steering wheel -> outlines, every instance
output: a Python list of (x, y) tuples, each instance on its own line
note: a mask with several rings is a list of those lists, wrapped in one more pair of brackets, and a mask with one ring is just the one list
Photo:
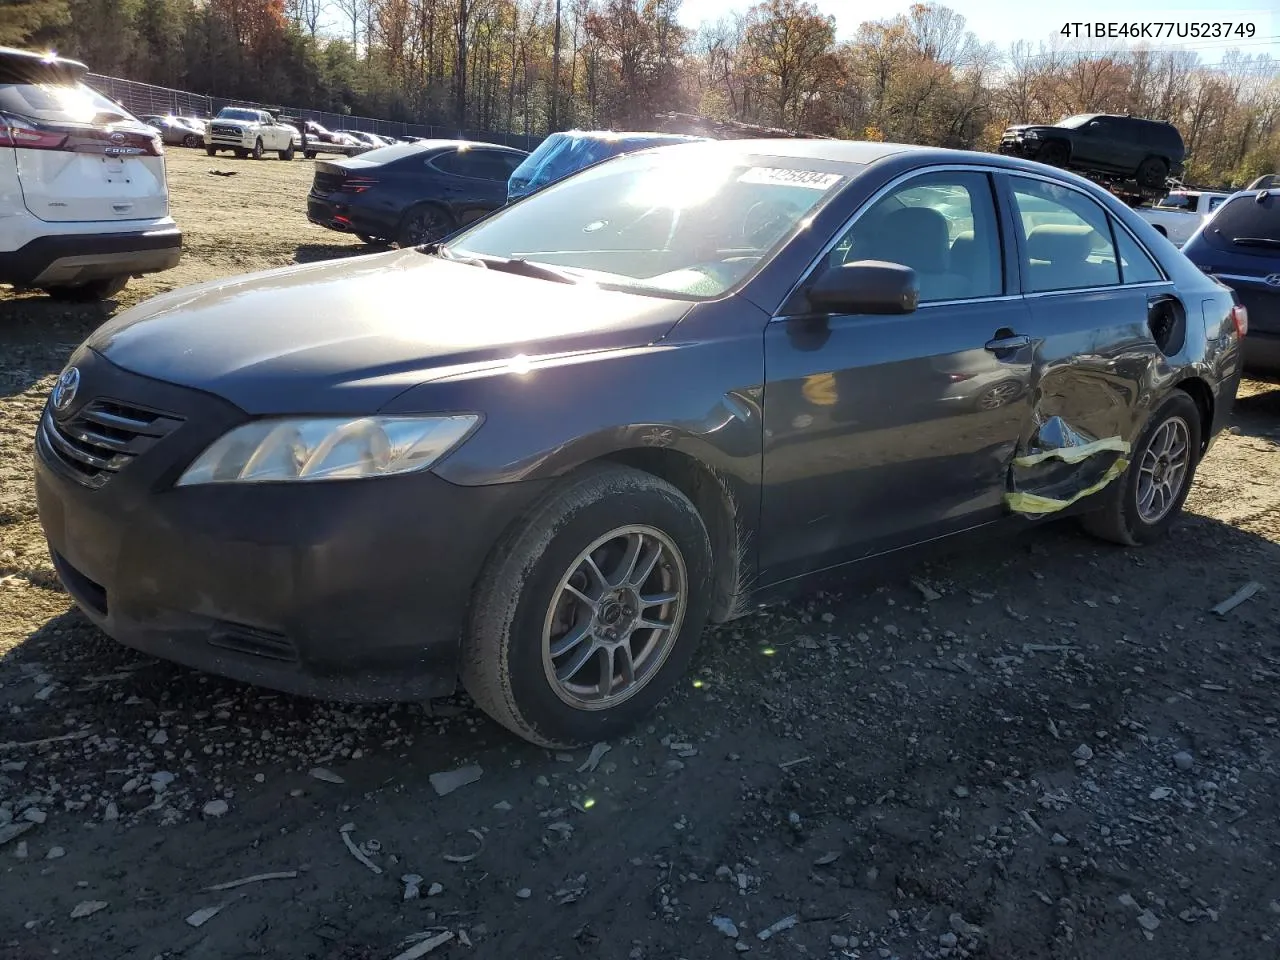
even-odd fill
[(794, 203), (778, 200), (762, 200), (752, 205), (748, 210), (743, 220), (742, 231), (743, 240), (750, 245), (764, 246), (766, 240), (775, 239), (774, 235), (782, 232), (793, 221), (798, 208)]

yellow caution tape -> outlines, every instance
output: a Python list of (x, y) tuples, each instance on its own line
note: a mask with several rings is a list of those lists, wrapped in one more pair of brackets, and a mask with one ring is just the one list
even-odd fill
[(1033, 466), (1046, 460), (1055, 458), (1069, 464), (1075, 464), (1098, 453), (1109, 451), (1127, 454), (1130, 450), (1130, 444), (1117, 436), (1098, 440), (1079, 446), (1048, 450), (1016, 458), (1014, 462), (1014, 466), (1025, 467)]
[(1031, 493), (1013, 492), (1004, 494), (1004, 502), (1012, 510), (1018, 513), (1038, 515), (1052, 513), (1062, 510), (1078, 501), (1103, 489), (1125, 470), (1129, 462), (1123, 459), (1118, 459), (1108, 470), (1100, 480), (1065, 500), (1051, 498)]

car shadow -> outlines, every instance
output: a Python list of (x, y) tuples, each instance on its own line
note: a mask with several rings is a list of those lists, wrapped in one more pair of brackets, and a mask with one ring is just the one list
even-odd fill
[(385, 251), (391, 249), (391, 244), (366, 244), (354, 245), (332, 244), (302, 244), (295, 248), (295, 259), (297, 263), (311, 263), (337, 259), (342, 259)]
[(111, 300), (88, 303), (71, 303), (56, 301), (41, 294), (12, 294), (0, 300), (0, 342), (4, 343), (0, 355), (0, 397), (15, 396), (28, 390), (39, 381), (60, 371), (71, 353), (90, 333), (109, 319), (118, 307)]
[[(25, 837), (38, 857), (55, 843), (68, 859), (58, 868), (91, 880), (93, 897), (111, 902), (118, 946), (131, 955), (156, 955), (172, 946), (172, 932), (154, 918), (184, 916), (194, 907), (191, 885), (286, 870), (217, 918), (224, 943), (253, 941), (276, 955), (368, 956), (347, 946), (383, 944), (411, 929), (395, 879), (407, 870), (442, 878), (438, 910), (458, 923), (484, 921), (487, 956), (568, 955), (586, 919), (567, 924), (541, 902), (555, 897), (604, 925), (612, 905), (630, 896), (639, 874), (654, 891), (671, 875), (673, 807), (697, 829), (697, 841), (677, 854), (684, 869), (715, 870), (715, 854), (747, 842), (773, 873), (809, 877), (816, 848), (771, 839), (757, 824), (803, 808), (806, 831), (842, 837), (854, 812), (907, 818), (914, 838), (927, 829), (962, 768), (976, 809), (1001, 809), (1008, 801), (1004, 770), (1075, 770), (1057, 729), (1085, 706), (1084, 729), (1109, 728), (1131, 709), (1202, 720), (1194, 699), (1177, 695), (1188, 678), (1252, 687), (1239, 662), (1240, 637), (1266, 630), (1280, 594), (1261, 593), (1226, 618), (1205, 618), (1205, 610), (1233, 589), (1249, 563), (1280, 564), (1280, 545), (1214, 520), (1192, 516), (1168, 540), (1138, 552), (1109, 548), (1061, 525), (913, 572), (940, 590), (925, 602), (907, 578), (776, 605), (706, 632), (689, 677), (636, 735), (618, 739), (604, 755), (544, 751), (517, 740), (475, 710), (463, 696), (426, 704), (344, 706), (274, 693), (138, 655), (110, 641), (74, 610), (53, 615), (0, 657), (0, 710), (6, 718), (9, 796), (38, 796), (55, 783), (63, 796)], [(859, 886), (864, 912), (937, 907), (924, 883), (890, 900)], [(36, 916), (51, 894), (33, 872), (8, 895), (16, 916)], [(912, 841), (911, 870), (954, 874), (948, 846)], [(473, 764), (483, 772), (453, 795), (439, 796), (430, 774)], [(848, 888), (813, 885), (814, 915), (847, 909)], [(377, 889), (343, 839), (348, 833), (392, 875)], [(676, 955), (689, 927), (654, 925), (658, 955)], [(1001, 766), (984, 767), (998, 720)], [(689, 883), (699, 917), (716, 906)], [(912, 801), (896, 799), (885, 785), (911, 789)], [(201, 815), (211, 798), (225, 799), (219, 813)], [(50, 602), (44, 582), (23, 588)], [(334, 897), (350, 898), (352, 909), (333, 911)], [(1048, 909), (1034, 917), (1051, 929), (1056, 919)], [(1101, 801), (1120, 802), (1105, 781)], [(1171, 623), (1198, 624), (1183, 637)], [(827, 793), (845, 797), (839, 816)], [(622, 816), (637, 829), (609, 828)]]
[(1246, 379), (1243, 383), (1232, 412), (1231, 425), (1242, 435), (1273, 439), (1280, 439), (1280, 383)]

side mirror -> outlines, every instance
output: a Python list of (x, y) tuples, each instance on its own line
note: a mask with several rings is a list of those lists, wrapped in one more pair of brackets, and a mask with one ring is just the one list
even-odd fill
[(817, 311), (832, 314), (899, 315), (914, 312), (919, 304), (919, 287), (915, 272), (912, 268), (900, 264), (881, 261), (863, 260), (832, 267), (819, 277), (806, 293), (810, 305)]

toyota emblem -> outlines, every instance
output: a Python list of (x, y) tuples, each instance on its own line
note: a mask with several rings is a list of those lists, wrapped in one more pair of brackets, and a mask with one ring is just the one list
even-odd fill
[(1280, 273), (1274, 273), (1265, 277), (1265, 283), (1274, 287), (1280, 287)]
[(80, 382), (81, 374), (77, 367), (71, 366), (64, 370), (55, 383), (51, 396), (52, 407), (55, 411), (61, 413), (69, 409), (76, 397)]

